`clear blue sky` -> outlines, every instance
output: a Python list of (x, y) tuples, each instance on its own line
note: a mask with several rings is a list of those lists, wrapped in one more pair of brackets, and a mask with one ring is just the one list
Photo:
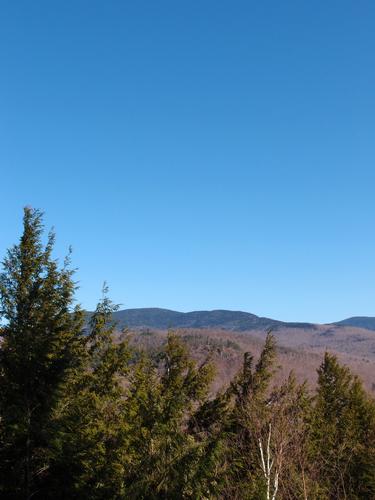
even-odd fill
[(0, 255), (20, 235), (22, 208), (26, 204), (45, 209), (47, 226), (56, 226), (58, 257), (72, 243), (81, 288), (77, 296), (84, 306), (91, 309), (99, 296), (103, 280), (109, 281), (112, 299), (126, 307), (165, 307), (182, 311), (219, 308), (239, 309), (284, 320), (332, 321), (353, 315), (375, 315), (375, 5), (374, 1), (184, 1), (3, 0), (0, 7), (0, 157), (1, 182)]

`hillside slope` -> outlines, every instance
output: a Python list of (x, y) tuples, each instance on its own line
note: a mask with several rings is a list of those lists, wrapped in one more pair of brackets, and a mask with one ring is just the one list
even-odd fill
[[(213, 389), (217, 390), (228, 385), (235, 375), (241, 369), (244, 352), (251, 352), (257, 359), (259, 355), (265, 339), (265, 331), (257, 330), (249, 332), (239, 332), (210, 329), (179, 329), (175, 331), (188, 345), (194, 358), (201, 363), (209, 354), (217, 370)], [(307, 330), (293, 330), (296, 335), (301, 334), (301, 341), (298, 346), (292, 334), (288, 339), (291, 330), (286, 329), (275, 332), (278, 348), (278, 358), (277, 363), (280, 367), (274, 380), (281, 382), (292, 370), (300, 382), (307, 380), (310, 386), (314, 386), (317, 379), (317, 370), (322, 361), (326, 347), (313, 338), (309, 342), (309, 335)], [(359, 354), (352, 353), (344, 347), (337, 350), (330, 346), (329, 350), (337, 355), (340, 361), (350, 367), (364, 382), (368, 390), (372, 392), (375, 390), (375, 358), (367, 358)], [(135, 330), (127, 334), (132, 344), (144, 349), (156, 352), (165, 341), (167, 333), (165, 330), (150, 330)]]
[(169, 329), (174, 329), (187, 338), (192, 345), (195, 353), (204, 352), (208, 344), (220, 345), (215, 357), (218, 368), (218, 379), (225, 383), (240, 366), (243, 352), (248, 349), (258, 351), (268, 329), (272, 331), (277, 340), (285, 370), (293, 369), (302, 378), (314, 381), (317, 368), (325, 350), (335, 353), (358, 374), (364, 379), (367, 387), (371, 389), (375, 383), (375, 323), (372, 329), (372, 318), (352, 318), (333, 324), (289, 323), (258, 316), (247, 312), (226, 310), (196, 311), (184, 313), (160, 308), (118, 310), (114, 315), (118, 330), (129, 328), (134, 341), (150, 345), (155, 342), (161, 342)]
[(343, 326), (349, 326), (367, 329), (370, 330), (375, 331), (375, 318), (373, 317), (352, 317), (335, 323), (336, 325)]

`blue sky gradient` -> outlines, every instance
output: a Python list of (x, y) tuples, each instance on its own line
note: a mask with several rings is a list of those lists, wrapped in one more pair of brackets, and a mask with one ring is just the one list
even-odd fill
[(354, 315), (375, 315), (375, 3), (369, 0), (332, 2), (174, 1), (4, 1), (0, 8), (0, 158), (1, 184), (0, 253), (17, 240), (21, 230), (22, 207), (27, 204), (46, 211), (46, 226), (54, 225), (58, 236), (56, 254), (60, 257), (71, 243), (81, 288), (77, 296), (85, 307), (93, 308), (105, 279), (109, 283), (113, 300), (127, 307), (164, 307), (183, 311), (216, 308), (239, 309), (284, 320), (328, 322)]

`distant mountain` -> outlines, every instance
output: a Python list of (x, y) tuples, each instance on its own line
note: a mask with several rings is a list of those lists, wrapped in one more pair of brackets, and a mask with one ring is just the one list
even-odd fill
[(315, 329), (315, 325), (308, 323), (290, 323), (274, 320), (269, 318), (259, 317), (250, 313), (239, 311), (220, 310), (206, 311), (196, 311), (184, 313), (165, 309), (155, 308), (144, 308), (142, 309), (129, 309), (118, 311), (114, 314), (114, 318), (117, 322), (119, 327), (140, 328), (151, 328), (163, 330), (171, 328), (196, 328), (219, 329), (235, 331), (241, 331), (271, 329), (275, 330), (286, 327), (291, 328)]
[(363, 328), (369, 330), (375, 331), (375, 317), (353, 317), (334, 323), (335, 325), (344, 326), (350, 326), (354, 327)]
[[(337, 323), (327, 324), (320, 324), (285, 322), (258, 316), (247, 312), (223, 310), (183, 312), (157, 308), (142, 308), (138, 309), (128, 309), (115, 312), (113, 318), (117, 323), (118, 330), (128, 327), (132, 333), (129, 337), (132, 341), (141, 345), (146, 344), (155, 349), (157, 337), (161, 342), (169, 328), (179, 330), (185, 340), (191, 343), (199, 359), (199, 353), (205, 352), (206, 344), (215, 345), (219, 342), (220, 359), (219, 364), (224, 366), (220, 376), (224, 381), (231, 369), (238, 370), (242, 362), (241, 352), (251, 347), (253, 342), (263, 345), (266, 330), (271, 329), (279, 347), (279, 354), (288, 356), (290, 369), (297, 370), (301, 377), (306, 376), (306, 369), (313, 378), (316, 369), (325, 351), (336, 353), (342, 361), (350, 366), (365, 379), (368, 388), (375, 387), (375, 318), (350, 318)], [(239, 350), (235, 348), (233, 342), (243, 346)], [(233, 348), (239, 357), (233, 360)], [(301, 358), (295, 356), (296, 348), (301, 354)], [(209, 342), (205, 340), (207, 335), (210, 339)], [(87, 313), (88, 319), (92, 313)]]

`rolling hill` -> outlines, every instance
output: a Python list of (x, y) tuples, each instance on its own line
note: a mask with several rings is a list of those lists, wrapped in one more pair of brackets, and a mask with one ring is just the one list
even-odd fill
[(336, 325), (349, 326), (357, 327), (375, 331), (375, 318), (373, 317), (352, 317), (335, 323)]
[(191, 346), (195, 357), (198, 359), (208, 346), (220, 345), (214, 357), (218, 370), (218, 387), (226, 383), (241, 366), (243, 352), (247, 351), (258, 352), (264, 340), (266, 332), (270, 329), (276, 338), (285, 372), (292, 369), (301, 381), (306, 378), (313, 382), (316, 377), (316, 370), (326, 350), (334, 353), (356, 373), (362, 377), (368, 389), (373, 391), (375, 387), (375, 318), (356, 317), (330, 324), (321, 324), (286, 322), (276, 320), (241, 311), (218, 310), (208, 311), (196, 311), (184, 313), (166, 309), (155, 308), (123, 309), (114, 313), (114, 319), (117, 323), (117, 331), (128, 329), (133, 342), (154, 347), (165, 339), (166, 331), (172, 328), (186, 339)]
[(276, 330), (280, 328), (295, 328), (316, 329), (315, 325), (307, 323), (292, 323), (284, 322), (264, 317), (260, 317), (250, 313), (239, 311), (220, 310), (206, 311), (196, 311), (184, 313), (166, 309), (154, 308), (143, 308), (138, 309), (129, 309), (118, 311), (114, 314), (114, 318), (117, 322), (119, 327), (140, 328), (168, 329), (179, 328), (200, 328), (219, 329), (235, 331), (249, 331), (263, 329), (271, 329)]

